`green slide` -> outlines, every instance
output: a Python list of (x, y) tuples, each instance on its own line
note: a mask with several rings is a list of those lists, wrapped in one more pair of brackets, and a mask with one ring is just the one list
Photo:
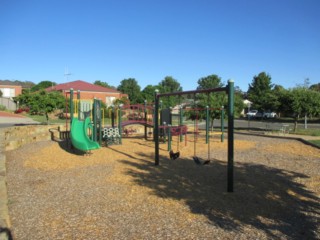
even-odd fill
[(86, 118), (85, 121), (81, 121), (76, 118), (72, 118), (71, 133), (71, 141), (73, 146), (78, 149), (83, 151), (87, 151), (97, 149), (101, 148), (100, 147), (100, 146), (97, 142), (93, 141), (88, 137), (87, 132), (90, 122), (90, 118)]

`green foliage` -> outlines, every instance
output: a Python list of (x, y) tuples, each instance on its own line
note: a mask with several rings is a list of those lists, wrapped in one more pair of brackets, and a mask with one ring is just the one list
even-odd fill
[(0, 111), (5, 111), (6, 109), (6, 107), (0, 104)]
[(2, 91), (0, 89), (0, 97), (4, 96), (3, 95)]
[(314, 91), (307, 88), (301, 87), (297, 87), (292, 89), (283, 91), (280, 96), (280, 100), (283, 106), (282, 109), (285, 113), (292, 115), (295, 121), (295, 125), (294, 130), (295, 132), (297, 129), (297, 124), (300, 117), (308, 116), (311, 117), (311, 116), (315, 117), (320, 115), (320, 92)]
[[(221, 107), (226, 105), (227, 101), (227, 97), (225, 93), (217, 92), (213, 92), (215, 93), (205, 94), (199, 94), (196, 96), (195, 103), (197, 106), (204, 109), (207, 105), (210, 109), (214, 108), (219, 110)], [(215, 88), (219, 88), (223, 86), (223, 84), (220, 77), (216, 75), (209, 75), (209, 76), (201, 78), (198, 81), (198, 85), (197, 90), (210, 89)], [(220, 111), (218, 110), (210, 110), (209, 112), (210, 118), (213, 125), (213, 120), (216, 118), (220, 118)], [(204, 112), (202, 112), (202, 114), (201, 118), (204, 118)]]
[(29, 107), (30, 109), (30, 113), (35, 114), (45, 114), (47, 121), (49, 120), (48, 113), (50, 113), (57, 109), (63, 109), (65, 106), (65, 99), (62, 93), (56, 91), (48, 92), (47, 92), (43, 90), (38, 91), (40, 92), (33, 93), (29, 93), (29, 92), (22, 94), (17, 97), (14, 98), (15, 102), (19, 101), (20, 108), (21, 107)]
[(142, 94), (143, 99), (147, 100), (148, 103), (150, 103), (154, 102), (155, 90), (160, 88), (158, 87), (160, 86), (152, 85), (148, 85), (143, 89)]
[(129, 99), (131, 104), (142, 103), (144, 101), (141, 94), (141, 89), (137, 82), (134, 78), (129, 78), (121, 81), (120, 85), (118, 86), (117, 90), (122, 92), (128, 94)]
[(318, 146), (319, 148), (320, 146), (320, 140), (310, 140), (308, 141)]
[(312, 129), (297, 129), (297, 131), (295, 133), (299, 135), (317, 136), (320, 136), (320, 129), (310, 128)]
[[(211, 126), (213, 126), (214, 119), (221, 119), (221, 108), (227, 109), (227, 103), (228, 99), (226, 92), (213, 92), (209, 94), (197, 94), (195, 97), (195, 102), (194, 107), (204, 109), (208, 106), (210, 110), (209, 113), (211, 121)], [(221, 81), (221, 78), (217, 75), (209, 75), (209, 76), (198, 79), (198, 85), (197, 90), (209, 89), (218, 88), (224, 87), (224, 85)], [(242, 92), (240, 91), (235, 91), (234, 103), (234, 107), (235, 115), (239, 116), (244, 107)], [(194, 114), (198, 114), (201, 120), (205, 118), (205, 110), (198, 113), (194, 113), (190, 112), (189, 115), (190, 118), (195, 118)]]
[(243, 95), (242, 92), (236, 91), (235, 91), (234, 100), (234, 113), (235, 117), (240, 117), (241, 113), (246, 106), (244, 103), (243, 99)]
[[(178, 92), (182, 91), (182, 88), (177, 80), (170, 76), (166, 76), (159, 84), (158, 86), (159, 88), (159, 93), (169, 93)], [(163, 108), (166, 108), (173, 107), (178, 104), (179, 104), (180, 100), (179, 96), (172, 96), (168, 97), (164, 97), (161, 99)]]
[(312, 90), (320, 92), (320, 83), (318, 83), (310, 86), (310, 90)]
[(56, 85), (56, 83), (48, 80), (44, 80), (46, 81), (43, 81), (39, 83), (31, 88), (31, 92), (35, 92), (40, 90), (48, 88)]
[(197, 91), (198, 90), (214, 88), (218, 88), (223, 87), (224, 84), (221, 82), (221, 78), (217, 75), (210, 75), (206, 77), (204, 77), (199, 79), (197, 83), (198, 83)]
[(248, 94), (248, 98), (252, 103), (253, 101), (253, 105), (252, 107), (260, 111), (272, 110), (278, 107), (277, 100), (277, 96), (273, 94), (272, 90), (273, 86), (271, 82), (271, 77), (267, 74), (264, 72), (262, 72), (257, 75), (259, 76), (254, 76), (253, 80), (251, 84), (249, 84)]
[(108, 88), (115, 89), (117, 88), (113, 86), (108, 84), (107, 82), (103, 82), (99, 80), (97, 80), (92, 84), (97, 85)]

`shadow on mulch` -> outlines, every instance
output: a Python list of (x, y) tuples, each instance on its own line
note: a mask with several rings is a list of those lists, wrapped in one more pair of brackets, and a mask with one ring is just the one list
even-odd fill
[(86, 155), (87, 153), (83, 151), (77, 149), (72, 146), (71, 140), (52, 140), (58, 143), (60, 148), (67, 152), (75, 155), (82, 156)]
[[(299, 173), (287, 171), (256, 164), (237, 163), (234, 169), (235, 173), (235, 182), (234, 193), (227, 193), (227, 167), (224, 161), (214, 160), (209, 165), (201, 166), (195, 165), (191, 159), (181, 158), (174, 161), (166, 158), (161, 158), (159, 166), (154, 166), (152, 161), (141, 160), (137, 162), (122, 159), (123, 163), (130, 165), (138, 170), (130, 170), (126, 173), (131, 175), (137, 184), (152, 189), (154, 194), (162, 198), (168, 198), (185, 202), (193, 213), (206, 216), (210, 223), (226, 230), (241, 230), (242, 226), (249, 225), (265, 233), (271, 238), (277, 238), (282, 237), (292, 239), (317, 239), (316, 232), (319, 221), (318, 216), (320, 212), (319, 199), (311, 192), (305, 189), (305, 185), (293, 181), (297, 178), (308, 178), (308, 176)], [(138, 154), (145, 159), (153, 159), (153, 156), (143, 153)]]

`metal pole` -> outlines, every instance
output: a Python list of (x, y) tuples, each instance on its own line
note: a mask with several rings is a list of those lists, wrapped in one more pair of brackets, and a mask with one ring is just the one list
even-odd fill
[(99, 124), (98, 122), (99, 126), (98, 130), (99, 136), (98, 135), (99, 140), (99, 144), (101, 147), (102, 141), (102, 111), (101, 104), (101, 100), (102, 99), (98, 100), (98, 104), (99, 106), (98, 110), (100, 110), (96, 113), (99, 115)]
[(77, 103), (78, 109), (78, 120), (82, 120), (80, 118), (81, 113), (80, 115), (81, 111), (81, 107), (80, 96), (80, 90), (78, 90), (77, 93), (77, 97), (78, 105)]
[(96, 116), (97, 112), (96, 110), (97, 106), (97, 99), (94, 98), (93, 105), (93, 141), (97, 141), (97, 114)]
[(118, 110), (118, 124), (119, 132), (120, 136), (119, 143), (122, 144), (122, 112), (121, 108), (122, 110), (122, 105), (119, 105)]
[(180, 117), (179, 121), (180, 129), (180, 142), (184, 141), (183, 140), (183, 135), (181, 130), (183, 123), (183, 112), (182, 105), (180, 105), (179, 108)]
[(228, 192), (233, 192), (234, 174), (233, 168), (234, 162), (234, 81), (229, 79), (228, 84), (228, 134), (228, 172), (228, 184), (227, 182), (228, 187), (227, 188)]
[(70, 90), (70, 119), (72, 123), (74, 112), (74, 108), (73, 99), (74, 95), (73, 97), (74, 92), (72, 88)]
[(171, 126), (169, 123), (167, 128), (168, 130), (168, 151), (172, 150), (171, 149)]
[(222, 106), (221, 113), (221, 142), (224, 142), (224, 106)]
[(147, 140), (147, 100), (145, 100), (144, 103), (144, 119), (145, 123), (144, 130), (145, 140)]
[(157, 96), (158, 92), (158, 90), (156, 90), (155, 93), (155, 105), (154, 122), (154, 131), (155, 149), (155, 165), (159, 165), (159, 120), (158, 116), (159, 108), (159, 97)]
[(209, 106), (206, 106), (206, 144), (208, 144), (209, 140)]
[(110, 106), (112, 107), (111, 112), (111, 126), (113, 129), (115, 124), (114, 123), (115, 117), (114, 110), (115, 112), (114, 105)]

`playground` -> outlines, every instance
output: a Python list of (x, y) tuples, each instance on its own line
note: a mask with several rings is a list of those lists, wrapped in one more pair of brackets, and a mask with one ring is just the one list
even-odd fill
[[(121, 145), (114, 145), (97, 149), (90, 155), (84, 155), (70, 150), (65, 141), (54, 141), (40, 142), (24, 146), (19, 149), (7, 152), (7, 170), (9, 201), (9, 207), (13, 233), (16, 239), (320, 239), (319, 226), (320, 208), (319, 204), (320, 186), (319, 166), (320, 150), (295, 140), (235, 134), (234, 193), (227, 192), (227, 141), (221, 142), (219, 136), (212, 135), (210, 141), (210, 164), (198, 166), (192, 159), (194, 152), (194, 135), (188, 136), (187, 146), (182, 142), (177, 141), (178, 135), (172, 138), (172, 148), (175, 152), (179, 145), (181, 155), (177, 160), (171, 160), (168, 155), (167, 143), (159, 143), (160, 166), (154, 166), (154, 141), (142, 138), (124, 138)], [(200, 132), (196, 147), (199, 158), (208, 159), (208, 146), (204, 141), (204, 133)]]
[[(320, 150), (293, 139), (257, 136), (234, 133), (233, 108), (233, 82), (229, 80), (228, 87), (162, 94), (155, 93), (155, 106), (139, 105), (120, 106), (116, 109), (111, 109), (112, 120), (110, 125), (105, 127), (100, 101), (95, 98), (93, 104), (80, 101), (80, 92), (77, 93), (77, 103), (73, 104), (74, 93), (70, 90), (70, 123), (66, 122), (66, 131), (59, 131), (61, 138), (52, 137), (51, 141), (35, 143), (7, 152), (7, 177), (9, 201), (9, 209), (14, 237), (18, 239), (320, 239), (319, 223), (320, 213), (319, 197), (320, 193), (319, 159)], [(193, 95), (195, 105), (188, 110), (180, 106), (177, 120), (173, 121), (172, 108), (161, 108), (161, 98), (184, 95)], [(213, 92), (228, 93), (228, 104), (218, 108), (197, 106), (196, 94), (205, 94), (208, 103)], [(221, 129), (209, 129), (209, 113), (218, 113), (221, 121)], [(183, 122), (183, 111), (189, 111), (195, 115), (192, 125)], [(200, 114), (205, 116), (205, 128), (199, 128)], [(227, 117), (227, 130), (224, 129), (224, 113)]]

